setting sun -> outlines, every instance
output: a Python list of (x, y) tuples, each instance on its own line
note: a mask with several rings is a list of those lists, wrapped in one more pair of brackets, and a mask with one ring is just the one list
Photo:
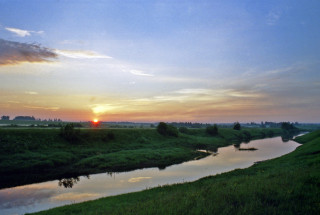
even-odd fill
[(94, 123), (98, 123), (100, 121), (98, 119), (94, 119), (93, 121)]

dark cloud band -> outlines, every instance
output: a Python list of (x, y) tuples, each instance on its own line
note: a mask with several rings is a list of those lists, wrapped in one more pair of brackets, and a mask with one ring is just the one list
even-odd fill
[(57, 58), (57, 54), (52, 50), (48, 48), (42, 47), (38, 44), (33, 44), (16, 42), (0, 39), (0, 66), (11, 65), (20, 64), (18, 63), (27, 62), (46, 62), (50, 60), (48, 59), (53, 59)]

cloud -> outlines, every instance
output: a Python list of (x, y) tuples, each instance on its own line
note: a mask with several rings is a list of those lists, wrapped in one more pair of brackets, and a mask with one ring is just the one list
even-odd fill
[(33, 95), (37, 95), (38, 93), (39, 92), (29, 91), (25, 91), (25, 94)]
[(295, 71), (301, 68), (299, 67), (291, 67), (293, 66), (289, 67), (275, 69), (265, 72), (267, 74), (277, 74), (282, 73)]
[(267, 16), (266, 19), (266, 24), (269, 25), (275, 25), (278, 21), (280, 19), (281, 13), (278, 11), (270, 11)]
[(208, 89), (196, 88), (192, 88), (194, 89), (182, 89), (174, 92), (181, 94), (208, 94), (212, 93), (212, 90)]
[(104, 55), (102, 55), (98, 53), (92, 51), (82, 50), (63, 50), (55, 49), (54, 52), (59, 55), (62, 56), (75, 59), (112, 59), (112, 57)]
[(265, 95), (256, 90), (231, 88), (227, 89), (215, 89), (193, 88), (185, 88), (187, 89), (182, 89), (166, 93), (166, 94), (150, 97), (152, 98), (143, 98), (133, 100), (139, 102), (144, 102), (148, 103), (153, 102), (169, 102), (169, 101), (182, 103), (183, 102), (187, 103), (190, 102), (217, 102), (226, 101), (229, 99), (257, 99), (265, 97)]
[(29, 109), (40, 109), (47, 110), (56, 111), (60, 109), (60, 107), (49, 107), (35, 106), (22, 106)]
[(25, 62), (46, 62), (50, 61), (47, 59), (55, 59), (58, 55), (50, 49), (45, 47), (42, 47), (38, 44), (33, 44), (16, 42), (0, 39), (0, 66), (11, 65), (13, 65)]
[(151, 77), (154, 75), (143, 72), (145, 71), (135, 70), (130, 70), (130, 73), (134, 75), (141, 76), (147, 76)]
[(115, 105), (111, 104), (95, 104), (90, 106), (93, 113), (96, 114), (103, 114), (107, 112), (122, 108), (122, 106)]
[(41, 34), (45, 33), (42, 31), (34, 31), (24, 30), (15, 28), (11, 28), (7, 27), (5, 28), (8, 32), (9, 31), (13, 33), (17, 35), (15, 36), (23, 37), (27, 36), (31, 36), (32, 33)]

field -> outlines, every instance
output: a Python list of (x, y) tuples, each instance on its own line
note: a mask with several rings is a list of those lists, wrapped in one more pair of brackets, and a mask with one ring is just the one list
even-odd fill
[(239, 131), (226, 128), (221, 128), (216, 136), (212, 136), (206, 133), (206, 129), (189, 129), (177, 137), (164, 136), (159, 134), (156, 129), (75, 129), (72, 135), (66, 136), (61, 135), (60, 129), (40, 128), (4, 128), (0, 130), (0, 173), (2, 177), (0, 179), (0, 188), (10, 187), (32, 183), (104, 172), (124, 171), (148, 167), (156, 167), (163, 168), (169, 165), (183, 162), (189, 160), (206, 156), (206, 153), (197, 151), (197, 149), (205, 149), (214, 151), (219, 147), (239, 143), (244, 140), (263, 138), (268, 136), (279, 135), (284, 132), (280, 129), (243, 129)]
[(191, 183), (186, 183), (168, 186), (164, 186), (139, 192), (104, 198), (92, 201), (57, 208), (37, 213), (37, 215), (82, 214), (184, 214), (319, 214), (320, 208), (320, 131), (316, 131), (297, 138), (296, 141), (303, 144), (293, 152), (278, 158), (262, 162), (246, 169), (236, 170), (215, 176), (207, 177)]

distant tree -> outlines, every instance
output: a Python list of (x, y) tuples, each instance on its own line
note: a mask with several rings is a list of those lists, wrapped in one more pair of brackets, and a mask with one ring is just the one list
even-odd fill
[(179, 133), (177, 128), (171, 125), (169, 125), (163, 122), (160, 122), (157, 127), (157, 130), (161, 135), (166, 136), (171, 136), (178, 137)]
[(233, 128), (235, 130), (240, 130), (241, 128), (241, 126), (239, 122), (235, 122)]
[(13, 119), (16, 120), (20, 120), (31, 121), (35, 121), (35, 117), (33, 116), (17, 116)]
[(281, 124), (281, 128), (288, 131), (289, 130), (293, 130), (297, 129), (294, 125), (288, 122), (282, 122)]
[(3, 116), (2, 115), (1, 120), (9, 120), (11, 118), (8, 116)]
[(206, 133), (208, 133), (210, 135), (214, 136), (218, 134), (218, 128), (216, 124), (212, 125), (214, 126), (208, 126), (206, 129)]
[(67, 125), (61, 127), (60, 131), (60, 135), (69, 142), (71, 143), (75, 143), (75, 142), (79, 141), (79, 135), (80, 131), (79, 130), (75, 130), (75, 128), (73, 127), (75, 127), (73, 123), (70, 123), (66, 124)]
[(157, 127), (158, 134), (159, 133), (162, 135), (166, 135), (167, 130), (167, 126), (168, 127), (166, 123), (162, 122), (160, 122)]

